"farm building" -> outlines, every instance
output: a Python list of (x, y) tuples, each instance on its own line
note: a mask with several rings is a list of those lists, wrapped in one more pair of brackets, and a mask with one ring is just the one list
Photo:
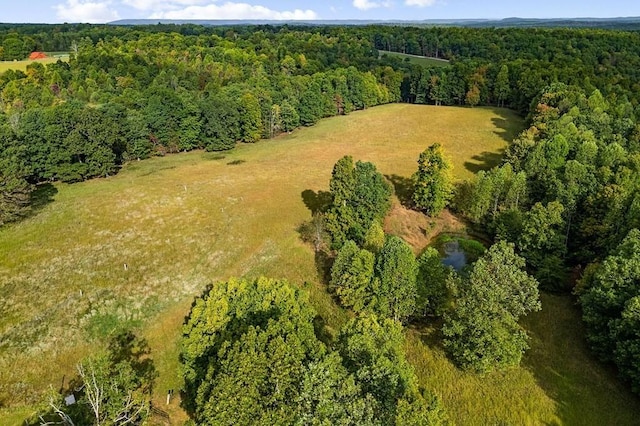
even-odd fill
[(47, 56), (45, 53), (41, 52), (33, 52), (29, 55), (29, 59), (32, 60), (44, 59), (48, 57)]

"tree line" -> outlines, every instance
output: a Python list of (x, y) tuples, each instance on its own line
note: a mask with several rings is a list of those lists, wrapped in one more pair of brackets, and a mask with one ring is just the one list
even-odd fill
[(0, 224), (19, 217), (28, 208), (29, 194), (35, 184), (53, 181), (73, 182), (114, 174), (125, 161), (197, 149), (216, 151), (231, 149), (238, 143), (249, 143), (313, 124), (322, 118), (399, 100), (400, 75), (388, 66), (362, 71), (350, 63), (371, 53), (363, 43), (355, 46), (309, 32), (283, 30), (272, 34), (253, 32), (240, 37), (223, 37), (213, 34), (195, 36), (173, 33), (129, 30), (100, 28), (105, 37), (95, 42), (89, 37), (74, 41), (70, 61), (46, 65), (36, 62), (29, 65), (26, 72), (9, 70), (0, 76), (0, 158), (5, 185)]

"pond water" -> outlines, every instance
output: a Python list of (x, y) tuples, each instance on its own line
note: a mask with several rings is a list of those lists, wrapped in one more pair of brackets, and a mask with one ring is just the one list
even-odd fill
[(445, 257), (442, 260), (442, 264), (453, 267), (457, 271), (462, 270), (467, 264), (467, 257), (465, 253), (461, 248), (458, 240), (452, 240), (447, 242), (443, 245), (443, 249)]

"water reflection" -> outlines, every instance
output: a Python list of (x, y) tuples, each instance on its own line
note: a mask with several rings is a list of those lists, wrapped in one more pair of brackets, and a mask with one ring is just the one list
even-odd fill
[(465, 253), (461, 248), (458, 240), (452, 240), (447, 242), (443, 245), (443, 249), (445, 257), (442, 260), (442, 264), (453, 267), (457, 271), (461, 271), (467, 264), (467, 257)]

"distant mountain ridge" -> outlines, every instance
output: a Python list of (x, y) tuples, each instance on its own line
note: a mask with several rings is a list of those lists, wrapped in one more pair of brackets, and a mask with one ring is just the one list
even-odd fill
[(239, 25), (305, 25), (330, 26), (349, 25), (353, 26), (372, 25), (430, 26), (493, 27), (497, 28), (518, 27), (545, 27), (594, 28), (640, 30), (640, 17), (598, 18), (555, 18), (549, 19), (512, 17), (498, 20), (484, 19), (438, 19), (416, 20), (288, 20), (262, 20), (252, 19), (230, 20), (197, 20), (153, 19), (124, 19), (110, 22), (109, 25), (135, 26), (142, 25), (154, 25), (158, 24), (171, 25), (234, 26)]

